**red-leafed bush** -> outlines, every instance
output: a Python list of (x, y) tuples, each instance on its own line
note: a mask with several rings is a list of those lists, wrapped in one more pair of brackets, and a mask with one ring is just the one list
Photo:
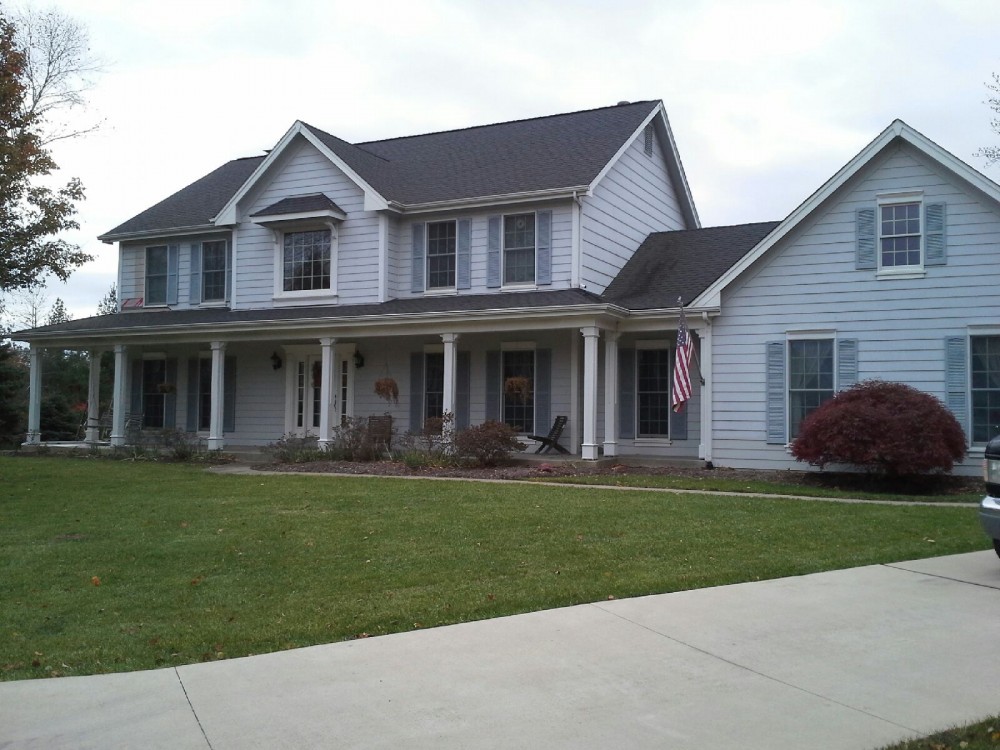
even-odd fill
[(798, 437), (792, 443), (792, 453), (797, 460), (823, 467), (828, 464), (849, 464), (873, 473), (898, 476), (950, 471), (955, 462), (961, 462), (966, 453), (966, 441), (961, 427), (955, 418), (939, 399), (905, 384), (870, 379), (837, 394), (802, 421)]

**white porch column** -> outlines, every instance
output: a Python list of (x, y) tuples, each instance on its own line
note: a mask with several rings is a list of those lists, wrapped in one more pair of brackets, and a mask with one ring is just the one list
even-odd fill
[(600, 332), (597, 327), (585, 327), (580, 329), (584, 339), (584, 382), (583, 405), (583, 440), (581, 451), (583, 459), (593, 460), (598, 458), (598, 446), (596, 441), (597, 391), (598, 346)]
[(120, 446), (125, 444), (125, 419), (126, 415), (125, 390), (127, 363), (127, 347), (119, 344), (114, 346), (115, 360), (113, 395), (113, 421), (110, 441), (112, 446)]
[(700, 457), (708, 463), (712, 463), (713, 439), (713, 381), (712, 334), (711, 319), (707, 319), (705, 326), (697, 331), (700, 339), (700, 348), (699, 353), (701, 368), (701, 376), (705, 382), (701, 389), (701, 434)]
[(210, 429), (207, 444), (208, 450), (222, 450), (224, 446), (224, 376), (226, 342), (214, 341), (210, 343), (212, 355), (211, 382), (211, 396)]
[(326, 448), (332, 441), (331, 430), (331, 415), (334, 390), (333, 384), (334, 370), (334, 358), (336, 339), (329, 337), (320, 338), (321, 350), (321, 366), (320, 413), (319, 436), (318, 443), (320, 448)]
[(30, 346), (29, 361), (29, 396), (28, 429), (24, 445), (40, 445), (40, 407), (42, 391), (41, 373), (41, 348), (32, 342)]
[(606, 333), (604, 369), (605, 395), (604, 422), (604, 457), (613, 457), (617, 455), (617, 428), (618, 406), (618, 332), (610, 331)]
[(452, 415), (453, 419), (448, 428), (450, 432), (454, 432), (457, 400), (457, 342), (460, 335), (452, 333), (441, 334), (444, 345), (444, 374), (443, 413)]
[(100, 351), (90, 350), (89, 355), (89, 370), (87, 416), (87, 426), (85, 438), (86, 443), (93, 444), (99, 442), (99, 427), (100, 417), (99, 408), (101, 355)]

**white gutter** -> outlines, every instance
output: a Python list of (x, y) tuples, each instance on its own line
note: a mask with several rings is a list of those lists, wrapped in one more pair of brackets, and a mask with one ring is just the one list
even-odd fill
[(196, 234), (219, 233), (227, 233), (233, 230), (230, 226), (220, 226), (211, 224), (164, 229), (150, 230), (138, 232), (100, 235), (96, 238), (106, 244), (112, 244), (116, 241), (125, 242), (136, 240), (171, 237)]
[(496, 205), (500, 204), (519, 203), (542, 200), (565, 199), (574, 198), (580, 191), (585, 192), (589, 186), (582, 186), (553, 188), (549, 189), (503, 194), (408, 204), (396, 201), (389, 201), (389, 207), (397, 212), (411, 214), (437, 211), (449, 209)]

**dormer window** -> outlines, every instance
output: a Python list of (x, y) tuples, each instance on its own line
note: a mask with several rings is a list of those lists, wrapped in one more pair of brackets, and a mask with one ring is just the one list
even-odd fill
[(283, 292), (323, 290), (331, 290), (331, 229), (314, 231), (292, 231), (283, 233)]

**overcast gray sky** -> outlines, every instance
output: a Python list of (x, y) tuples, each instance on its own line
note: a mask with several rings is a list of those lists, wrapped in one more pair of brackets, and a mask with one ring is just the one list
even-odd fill
[(1000, 142), (991, 129), (986, 84), (1000, 67), (1000, 3), (996, 0), (723, 1), (659, 0), (493, 2), (440, 0), (413, 2), (270, 0), (56, 0), (55, 6), (88, 26), (94, 53), (108, 62), (80, 117), (106, 121), (99, 133), (58, 145), (53, 152), (65, 176), (80, 176), (89, 196), (80, 207), (81, 231), (71, 237), (98, 257), (64, 283), (50, 282), (50, 298), (62, 297), (74, 318), (90, 316), (116, 276), (117, 251), (94, 238), (232, 158), (258, 154), (274, 144), (297, 118), (354, 142), (593, 108), (622, 100), (663, 99), (704, 226), (783, 218), (898, 116), (995, 180), (1000, 173), (972, 155), (980, 145)]

